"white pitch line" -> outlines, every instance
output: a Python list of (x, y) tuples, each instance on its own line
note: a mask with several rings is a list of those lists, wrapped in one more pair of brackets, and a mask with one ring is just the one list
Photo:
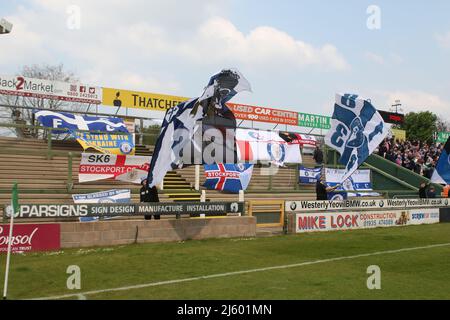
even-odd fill
[(365, 257), (404, 252), (441, 247), (450, 246), (450, 243), (444, 243), (442, 244), (438, 244), (426, 246), (407, 248), (375, 252), (364, 254), (354, 255), (318, 260), (286, 265), (276, 266), (239, 271), (217, 274), (188, 278), (171, 280), (137, 285), (122, 287), (90, 291), (79, 293), (70, 294), (55, 296), (36, 298), (30, 300), (53, 300), (76, 297), (99, 294), (109, 292), (125, 291), (130, 290), (174, 284), (193, 281), (216, 278), (252, 273), (299, 267), (310, 265), (360, 258)]

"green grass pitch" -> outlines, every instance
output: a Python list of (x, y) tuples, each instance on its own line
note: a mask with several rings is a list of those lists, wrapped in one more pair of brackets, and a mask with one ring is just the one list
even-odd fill
[[(105, 248), (77, 249), (63, 250), (59, 252), (17, 254), (12, 256), (8, 299), (26, 299), (83, 293), (85, 299), (270, 299), (450, 299), (450, 224), (433, 225), (282, 236), (266, 238), (236, 239), (218, 239), (172, 243), (142, 244)], [(78, 265), (81, 270), (81, 290), (68, 290), (65, 284), (69, 276), (66, 272), (69, 265)], [(371, 290), (367, 289), (367, 267), (375, 264), (381, 268), (381, 290)], [(437, 244), (448, 245), (372, 255), (372, 253), (410, 248), (425, 247)], [(1, 254), (0, 259), (0, 280), (3, 285), (6, 254)], [(299, 266), (256, 271), (255, 269), (304, 263), (316, 262)], [(88, 292), (123, 287), (131, 287), (124, 290), (93, 293)], [(366, 255), (347, 259), (329, 260), (356, 255)], [(245, 270), (255, 270), (248, 273), (226, 274)], [(181, 279), (192, 279), (182, 282), (166, 282)], [(206, 278), (199, 277), (217, 274), (221, 276)], [(132, 287), (147, 284), (157, 284), (152, 286)], [(74, 296), (65, 299), (78, 299)]]

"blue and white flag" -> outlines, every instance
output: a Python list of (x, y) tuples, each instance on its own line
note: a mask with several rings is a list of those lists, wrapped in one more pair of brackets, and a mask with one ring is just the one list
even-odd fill
[(45, 110), (35, 111), (35, 118), (45, 127), (60, 129), (68, 129), (69, 131), (78, 130), (110, 132), (119, 132), (128, 133), (128, 130), (122, 118), (104, 118), (89, 116), (76, 115), (64, 112), (56, 112)]
[(213, 164), (211, 165), (204, 165), (206, 181), (205, 179), (204, 187), (210, 190), (214, 190), (227, 191), (233, 193), (239, 193), (240, 190), (246, 190), (250, 182), (253, 170), (253, 164)]
[[(131, 193), (130, 189), (115, 189), (111, 190), (93, 193), (85, 194), (76, 194), (72, 195), (73, 200), (75, 204), (101, 203), (131, 203)], [(85, 222), (96, 221), (100, 218), (96, 217), (79, 217), (80, 222)]]
[[(202, 95), (198, 98), (192, 99), (167, 110), (154, 151), (147, 180), (150, 187), (158, 185), (163, 181), (164, 177), (169, 170), (183, 167), (182, 153), (185, 147), (191, 144), (193, 135), (201, 126), (201, 121), (209, 111), (216, 109), (227, 108), (225, 104), (239, 92), (245, 90), (251, 91), (250, 84), (238, 70), (222, 70), (221, 72), (213, 76), (210, 80)], [(202, 146), (201, 140), (196, 146)]]
[(344, 192), (328, 192), (327, 195), (327, 199), (333, 201), (340, 201), (347, 200), (349, 195), (348, 193)]
[(326, 182), (329, 187), (333, 187), (340, 184), (340, 186), (335, 191), (346, 191), (346, 193), (338, 193), (351, 197), (361, 197), (380, 196), (380, 194), (373, 191), (371, 179), (371, 170), (366, 169), (364, 170), (357, 170), (347, 179), (341, 183), (341, 177), (345, 174), (346, 170), (344, 169), (338, 169), (326, 168), (325, 170)]
[(449, 138), (446, 143), (443, 149), (438, 162), (432, 176), (431, 181), (435, 183), (441, 184), (450, 185), (450, 138)]
[(303, 166), (299, 166), (299, 183), (302, 184), (316, 184), (319, 179), (320, 179), (322, 167), (312, 168), (307, 168)]
[(350, 177), (355, 170), (368, 158), (388, 134), (391, 125), (386, 124), (373, 105), (368, 101), (360, 98), (356, 95), (347, 94), (343, 95), (337, 94), (331, 124), (331, 128), (325, 138), (326, 144), (340, 153), (340, 163), (346, 167), (346, 172), (341, 178), (340, 184)]

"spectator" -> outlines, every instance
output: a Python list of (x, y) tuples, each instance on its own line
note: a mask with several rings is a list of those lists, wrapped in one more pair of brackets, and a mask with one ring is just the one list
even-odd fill
[(428, 185), (426, 182), (422, 182), (420, 183), (419, 194), (419, 198), (423, 199), (427, 198), (427, 193), (426, 189)]
[[(148, 188), (147, 181), (145, 177), (141, 182), (142, 188), (141, 186), (140, 193), (140, 202), (147, 203), (155, 202), (159, 202), (158, 192), (156, 187)], [(152, 215), (145, 215), (145, 220), (151, 220)], [(158, 220), (160, 219), (160, 215), (154, 215), (154, 220)]]
[(436, 198), (436, 192), (434, 186), (431, 186), (429, 189), (428, 193), (427, 194), (428, 198)]
[(317, 200), (328, 200), (327, 193), (335, 190), (340, 186), (338, 185), (334, 186), (336, 187), (328, 187), (326, 184), (325, 176), (322, 174), (320, 179), (317, 181), (316, 186), (316, 194)]
[(313, 155), (313, 159), (315, 160), (316, 164), (322, 165), (323, 163), (323, 153), (318, 145), (317, 145)]
[(400, 141), (392, 139), (385, 139), (380, 145), (378, 149), (378, 154), (386, 159), (395, 163), (400, 166), (413, 171), (418, 174), (430, 179), (433, 173), (436, 164), (440, 156), (443, 147), (442, 144), (436, 144), (434, 143), (430, 144), (419, 141)]

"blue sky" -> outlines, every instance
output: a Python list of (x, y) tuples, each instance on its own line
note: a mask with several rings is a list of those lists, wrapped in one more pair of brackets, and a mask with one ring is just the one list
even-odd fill
[[(0, 74), (18, 73), (22, 65), (36, 63), (62, 63), (77, 74), (81, 81), (97, 85), (187, 96), (196, 96), (213, 73), (223, 68), (234, 67), (240, 70), (252, 84), (253, 93), (244, 93), (234, 99), (239, 102), (285, 109), (329, 115), (332, 109), (335, 92), (353, 92), (371, 99), (378, 108), (385, 109), (398, 98), (402, 101), (404, 111), (432, 110), (450, 121), (450, 34), (450, 1), (355, 1), (236, 1), (155, 1), (134, 0), (123, 2), (117, 0), (105, 1), (71, 0), (31, 0), (27, 1), (0, 1), (0, 14), (15, 23), (13, 33), (0, 37)], [(381, 15), (381, 30), (368, 30), (366, 23), (369, 16), (366, 11), (370, 5), (379, 6)], [(67, 28), (68, 6), (73, 4), (80, 8), (81, 28), (73, 30)]]

